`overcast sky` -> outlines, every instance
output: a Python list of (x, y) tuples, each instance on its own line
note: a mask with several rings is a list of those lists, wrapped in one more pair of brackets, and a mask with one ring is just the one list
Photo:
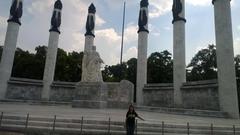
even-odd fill
[[(121, 38), (122, 17), (123, 5), (123, 0), (62, 0), (63, 6), (61, 32), (59, 47), (67, 51), (83, 51), (84, 42), (85, 24), (87, 16), (87, 9), (92, 1), (95, 5), (97, 10), (96, 15), (96, 32), (95, 45), (97, 46), (97, 50), (106, 64), (109, 65), (119, 63)], [(186, 26), (186, 59), (188, 63), (192, 57), (193, 57), (198, 50), (206, 47), (210, 44), (215, 44), (213, 9), (212, 0), (186, 0), (186, 17), (187, 21)], [(24, 0), (24, 11), (22, 19), (22, 25), (20, 29), (19, 37), (17, 46), (23, 49), (33, 52), (35, 47), (39, 45), (47, 45), (49, 36), (50, 20), (55, 0)], [(149, 0), (150, 5), (149, 8), (150, 15), (149, 26), (150, 30), (149, 37), (148, 53), (149, 55), (153, 52), (167, 50), (171, 52), (173, 48), (172, 17), (171, 8), (172, 4), (172, 0)], [(126, 11), (126, 21), (124, 47), (124, 61), (137, 56), (137, 25), (139, 10), (139, 4), (140, 0), (126, 0), (127, 4)], [(235, 55), (240, 53), (240, 0), (232, 0), (232, 16), (234, 40), (234, 47)], [(6, 31), (7, 21), (9, 14), (9, 10), (12, 0), (0, 0), (0, 45), (3, 45)]]

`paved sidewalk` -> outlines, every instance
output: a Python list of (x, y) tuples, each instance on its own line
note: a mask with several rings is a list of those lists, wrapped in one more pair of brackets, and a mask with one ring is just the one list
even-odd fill
[[(1, 103), (0, 101), (0, 112), (4, 112), (5, 114), (12, 115), (18, 115), (22, 116), (27, 114), (28, 113), (29, 113), (31, 117), (37, 116), (40, 117), (54, 117), (54, 115), (57, 115), (57, 117), (71, 119), (80, 119), (83, 115), (84, 119), (94, 120), (108, 120), (110, 116), (112, 121), (124, 121), (125, 119), (125, 115), (127, 111), (127, 107), (126, 109), (89, 109), (77, 108), (73, 108), (69, 105), (59, 105), (55, 106), (39, 105), (32, 105), (21, 103)], [(211, 124), (212, 123), (216, 126), (230, 126), (235, 125), (240, 128), (240, 120), (232, 119), (219, 118), (201, 117), (194, 116), (178, 115), (159, 113), (141, 111), (135, 110), (147, 121), (141, 122), (144, 123), (156, 123), (161, 124), (162, 120), (163, 121), (167, 124), (177, 124), (182, 125), (187, 123), (188, 122), (192, 125), (202, 125), (206, 126)]]

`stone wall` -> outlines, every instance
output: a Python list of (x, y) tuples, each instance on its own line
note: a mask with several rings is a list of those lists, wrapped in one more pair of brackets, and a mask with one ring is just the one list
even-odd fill
[[(8, 83), (7, 95), (5, 96), (9, 99), (30, 100), (41, 100), (41, 94), (43, 87), (43, 82), (40, 80), (25, 79), (19, 78), (11, 78), (9, 82)], [(106, 82), (108, 83), (103, 83), (104, 86), (102, 90), (105, 91), (106, 95), (104, 100), (106, 100), (108, 107), (113, 108), (123, 108), (121, 107), (127, 108), (128, 104), (133, 102), (133, 94), (134, 86), (131, 82), (124, 80), (119, 83), (118, 82), (114, 83)], [(50, 97), (50, 101), (65, 102), (72, 102), (72, 101), (77, 99), (79, 92), (76, 88), (76, 83), (72, 82), (53, 82), (51, 86)], [(91, 93), (90, 90), (87, 90), (88, 93), (90, 97), (94, 97), (91, 99), (96, 99), (96, 96), (94, 96), (94, 93)], [(82, 98), (84, 97), (79, 96)]]
[[(108, 107), (111, 108), (117, 107), (118, 108), (127, 108), (129, 104), (129, 103), (133, 103), (133, 99), (134, 85), (130, 82), (126, 80), (123, 80), (119, 83), (107, 83), (108, 91)], [(127, 101), (129, 102), (126, 102)]]
[(194, 109), (213, 110), (219, 110), (218, 90), (218, 87), (217, 80), (210, 80), (206, 81), (190, 82), (188, 82), (183, 84), (183, 85), (181, 88), (183, 103), (183, 107), (186, 108)]
[[(191, 109), (212, 110), (219, 110), (218, 89), (218, 87), (217, 80), (208, 80), (206, 81), (188, 82), (183, 84), (181, 88), (182, 97), (183, 101), (183, 108)], [(161, 107), (174, 107), (173, 96), (174, 92), (172, 84), (146, 84), (143, 90), (144, 104), (144, 106)]]
[(9, 99), (15, 99), (32, 100), (40, 100), (41, 98), (41, 93), (43, 85), (43, 82), (39, 80), (26, 79), (12, 78), (8, 81), (8, 86), (6, 96)]
[(73, 94), (75, 90), (75, 87), (76, 83), (64, 82), (53, 82), (51, 86), (50, 96), (50, 100), (53, 101), (58, 101), (71, 102), (73, 99), (74, 94), (73, 96)]
[(144, 106), (164, 107), (173, 107), (173, 96), (174, 92), (173, 88), (173, 84), (148, 84), (144, 86), (143, 93)]

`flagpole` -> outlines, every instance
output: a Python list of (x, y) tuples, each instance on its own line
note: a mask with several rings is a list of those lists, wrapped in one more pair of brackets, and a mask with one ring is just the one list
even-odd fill
[(124, 34), (125, 20), (125, 11), (126, 5), (126, 1), (124, 1), (124, 7), (123, 14), (123, 18), (122, 31), (122, 37), (121, 46), (121, 50), (120, 63), (122, 66), (122, 62), (123, 58), (122, 59), (123, 55), (123, 50), (124, 38)]

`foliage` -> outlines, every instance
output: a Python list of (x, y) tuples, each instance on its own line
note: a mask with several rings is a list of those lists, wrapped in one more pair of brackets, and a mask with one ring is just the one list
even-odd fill
[(190, 63), (187, 67), (188, 69), (188, 73), (187, 77), (188, 81), (206, 80), (213, 79), (217, 78), (217, 69), (216, 52), (216, 47), (213, 45), (209, 45), (208, 48), (200, 50), (192, 59)]
[(152, 53), (148, 59), (148, 83), (172, 83), (173, 81), (173, 62), (171, 53), (165, 50), (166, 51), (160, 52), (158, 52)]

